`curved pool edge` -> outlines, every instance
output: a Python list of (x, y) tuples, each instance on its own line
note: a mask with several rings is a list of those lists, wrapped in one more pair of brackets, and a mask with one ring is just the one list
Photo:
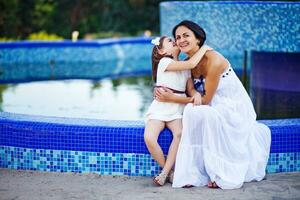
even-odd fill
[(48, 47), (98, 47), (109, 46), (117, 44), (146, 44), (144, 43), (150, 44), (152, 37), (123, 37), (121, 38), (109, 38), (105, 39), (89, 40), (79, 40), (75, 42), (74, 42), (70, 40), (50, 41), (36, 41), (24, 40), (20, 41), (4, 42), (0, 42), (0, 49), (7, 48), (27, 48)]
[[(158, 172), (160, 168), (151, 157), (144, 143), (143, 137), (144, 125), (144, 121), (124, 121), (89, 119), (54, 117), (18, 114), (5, 112), (0, 112), (0, 167), (14, 169), (84, 173), (90, 172), (107, 175), (152, 176)], [(260, 122), (265, 124), (271, 129), (272, 135), (272, 140), (271, 151), (267, 169), (267, 173), (300, 171), (300, 118), (292, 119), (260, 120)], [(165, 128), (159, 138), (159, 142), (163, 149), (165, 154), (171, 142), (172, 136), (169, 130)]]

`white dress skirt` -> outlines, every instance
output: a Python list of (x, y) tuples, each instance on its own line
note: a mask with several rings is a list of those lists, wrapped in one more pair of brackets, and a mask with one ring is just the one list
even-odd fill
[[(145, 122), (146, 122), (150, 119), (154, 119), (167, 122), (170, 121), (177, 119), (181, 119), (184, 108), (185, 107), (184, 104), (174, 103), (164, 102), (160, 102), (156, 100), (153, 100), (146, 114), (146, 118)], [(177, 93), (174, 95), (186, 97), (186, 94), (177, 94)]]
[(210, 105), (206, 105), (194, 106), (190, 103), (185, 107), (183, 115), (183, 128), (182, 135), (176, 159), (173, 187), (181, 187), (186, 185), (203, 186), (207, 185), (208, 181), (215, 181), (218, 186), (223, 189), (231, 189), (240, 188), (244, 182), (249, 182), (254, 180), (259, 181), (263, 179), (265, 175), (265, 170), (269, 155), (271, 139), (270, 131), (268, 127), (256, 121), (256, 115), (251, 101), (243, 86), (231, 67), (229, 67), (221, 76), (218, 87)]

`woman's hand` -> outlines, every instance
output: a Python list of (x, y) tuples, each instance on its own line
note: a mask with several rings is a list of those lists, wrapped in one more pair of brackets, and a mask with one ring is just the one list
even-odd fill
[(193, 97), (193, 105), (201, 105), (202, 103), (202, 97), (200, 93), (198, 92), (196, 92)]
[(158, 87), (154, 89), (154, 97), (157, 101), (164, 102), (172, 102), (174, 93), (169, 89), (164, 87)]

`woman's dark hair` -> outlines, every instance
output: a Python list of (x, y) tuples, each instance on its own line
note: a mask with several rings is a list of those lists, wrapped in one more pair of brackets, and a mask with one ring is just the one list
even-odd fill
[(199, 42), (199, 47), (201, 47), (204, 43), (206, 39), (206, 34), (204, 30), (204, 29), (194, 22), (188, 20), (184, 20), (175, 26), (172, 31), (173, 36), (175, 39), (176, 41), (176, 31), (178, 27), (183, 26), (184, 26), (192, 31), (197, 39), (199, 39), (200, 43)]
[(165, 38), (167, 38), (166, 36), (162, 36), (159, 41), (159, 45), (155, 45), (153, 48), (152, 53), (152, 79), (156, 84), (157, 76), (157, 70), (159, 61), (164, 57), (166, 56), (161, 54), (160, 55), (159, 50), (161, 50), (163, 46), (163, 42)]

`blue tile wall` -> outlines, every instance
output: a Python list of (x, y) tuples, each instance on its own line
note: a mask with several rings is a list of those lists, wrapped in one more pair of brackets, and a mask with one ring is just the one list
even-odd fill
[[(94, 172), (99, 174), (145, 176), (152, 176), (158, 172), (159, 166), (154, 162), (146, 148), (143, 139), (144, 123), (141, 121), (119, 121), (79, 119), (52, 117), (33, 116), (0, 112), (0, 167), (6, 168), (50, 171), (73, 172)], [(300, 119), (283, 119), (281, 120), (263, 120), (259, 121), (270, 127), (272, 134), (271, 152), (267, 170), (270, 173), (277, 172), (300, 171)], [(160, 134), (159, 141), (166, 155), (172, 138), (170, 131), (166, 129)]]
[[(118, 175), (141, 176), (153, 176), (159, 172), (160, 168), (157, 163), (153, 160), (149, 154), (121, 153), (86, 152), (80, 151), (53, 150), (43, 149), (36, 149), (4, 146), (0, 146), (0, 168), (5, 168), (25, 170), (35, 170), (53, 172), (65, 172), (88, 173), (95, 173), (103, 175)], [(287, 172), (300, 171), (300, 152), (295, 152), (293, 153), (271, 153), (269, 159), (268, 164), (266, 169), (267, 173)]]
[(152, 49), (151, 38), (145, 37), (137, 37), (133, 38), (107, 39), (89, 41), (85, 41), (71, 42), (66, 40), (57, 42), (34, 42), (27, 41), (11, 42), (0, 42), (0, 64), (11, 63), (43, 63), (51, 61), (54, 62), (87, 62), (85, 61), (94, 62), (119, 58), (136, 58), (137, 56), (141, 57), (145, 56), (150, 58), (151, 50)]
[[(37, 119), (30, 121), (31, 117), (26, 120), (26, 115), (10, 114), (11, 113), (0, 112), (0, 145), (22, 147), (27, 148), (50, 149), (70, 150), (79, 151), (107, 152), (120, 153), (149, 153), (144, 143), (143, 137), (144, 127), (143, 122), (118, 121), (98, 120), (91, 120), (92, 122), (88, 120), (73, 119), (73, 120), (72, 124), (68, 124), (72, 119), (64, 118), (59, 119), (59, 118), (47, 117), (43, 120), (44, 117), (40, 116), (41, 121), (38, 121)], [(159, 137), (159, 142), (163, 145), (163, 150), (166, 154), (172, 138), (171, 132), (166, 128)], [(54, 121), (50, 122), (52, 118)], [(78, 124), (75, 124), (77, 120)]]
[(160, 169), (159, 167), (149, 154), (119, 153), (86, 152), (78, 151), (55, 150), (23, 148), (6, 146), (0, 146), (0, 168), (4, 168), (28, 170), (34, 170), (55, 172), (59, 172), (96, 173), (104, 175), (118, 175), (141, 176), (154, 176)]
[(0, 83), (10, 83), (23, 81), (44, 80), (76, 78), (80, 78), (99, 79), (107, 77), (113, 78), (124, 75), (128, 76), (142, 74), (151, 74), (151, 54), (153, 45), (149, 42), (151, 38), (141, 38), (128, 38), (105, 40), (86, 42), (70, 42), (66, 41), (58, 42), (14, 42), (0, 43)]
[(228, 51), (232, 53), (242, 53), (243, 50), (282, 51), (300, 51), (300, 2), (241, 2), (237, 1), (227, 2), (218, 1), (212, 2), (202, 2), (164, 2), (160, 4), (160, 24), (162, 34), (171, 35), (173, 27), (181, 21), (185, 19), (191, 20), (197, 23), (203, 27), (207, 34), (207, 42), (210, 44), (223, 51)]
[(178, 2), (180, 1), (160, 2), (160, 22), (161, 34), (171, 36), (173, 27), (180, 22), (185, 19), (193, 21), (203, 27), (207, 34), (207, 43), (226, 56), (232, 64), (233, 68), (240, 68), (243, 64), (243, 54), (245, 50), (268, 51), (295, 52), (300, 51), (300, 2), (278, 2), (266, 1), (263, 2), (253, 1), (190, 1)]
[(299, 152), (296, 152), (292, 153), (272, 153), (270, 154), (267, 166), (267, 173), (271, 173), (286, 172), (300, 171), (300, 154)]
[[(27, 115), (23, 115), (0, 112), (0, 145), (20, 147), (27, 148), (80, 151), (120, 153), (140, 153), (144, 154), (148, 152), (143, 139), (144, 126), (142, 122), (116, 121), (114, 126), (111, 126), (115, 121), (108, 122), (104, 120), (86, 120), (74, 119), (71, 124), (67, 123), (73, 119), (51, 117), (32, 117), (30, 116), (26, 119)], [(272, 134), (272, 138), (271, 153), (300, 152), (300, 119), (294, 119), (292, 120), (287, 119), (283, 120), (273, 120), (261, 121), (270, 127)], [(167, 153), (172, 137), (171, 133), (167, 128), (160, 134), (159, 141), (165, 154)], [(267, 124), (271, 121), (277, 121), (279, 124)], [(281, 121), (286, 122), (281, 124)]]

